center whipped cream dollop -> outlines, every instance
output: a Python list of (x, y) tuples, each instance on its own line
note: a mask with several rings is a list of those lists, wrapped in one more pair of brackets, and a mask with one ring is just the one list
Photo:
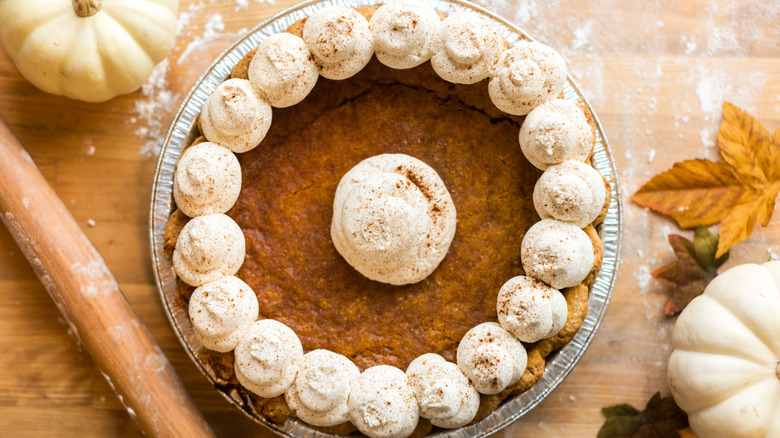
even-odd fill
[(433, 272), (446, 255), (455, 233), (456, 223), (456, 210), (449, 193), (438, 174), (424, 162), (404, 154), (382, 154), (364, 160), (344, 175), (339, 184), (335, 196), (331, 235), (335, 247), (348, 263), (365, 276), (373, 280), (396, 285), (415, 283), (421, 281)]
[(409, 386), (406, 375), (402, 370), (391, 366), (379, 365), (365, 370), (356, 381), (349, 399), (349, 412), (352, 423), (363, 433), (372, 438), (401, 438), (408, 437), (414, 430), (419, 420), (419, 407), (413, 389)]
[(457, 428), (469, 424), (474, 418), (478, 410), (480, 402), (479, 394), (462, 371), (454, 363), (448, 362), (438, 354), (429, 353), (416, 358), (407, 369), (407, 376), (409, 384), (415, 392), (420, 408), (420, 415), (430, 420), (433, 425), (444, 428)]
[(349, 421), (348, 400), (352, 387), (360, 372), (356, 365), (345, 356), (326, 350), (314, 350), (304, 355), (302, 364), (294, 383), (285, 393), (285, 398), (290, 408), (294, 410), (299, 418), (308, 423), (318, 426), (334, 426)]

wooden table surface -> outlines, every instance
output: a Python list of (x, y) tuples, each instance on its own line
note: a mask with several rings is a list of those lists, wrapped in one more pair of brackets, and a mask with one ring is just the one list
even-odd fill
[[(648, 273), (673, 259), (664, 235), (679, 231), (673, 222), (631, 204), (626, 198), (653, 175), (684, 159), (718, 157), (714, 139), (720, 120), (720, 106), (724, 99), (750, 111), (772, 131), (780, 125), (780, 1), (719, 0), (654, 1), (638, 0), (480, 0), (482, 4), (522, 26), (529, 34), (559, 50), (601, 119), (616, 159), (625, 196), (625, 235), (619, 279), (608, 313), (589, 351), (564, 383), (536, 409), (503, 432), (503, 437), (540, 436), (593, 437), (603, 421), (600, 407), (626, 401), (639, 407), (656, 391), (668, 394), (665, 372), (674, 320), (661, 314), (668, 290)], [(219, 436), (271, 436), (269, 432), (244, 417), (217, 394), (184, 353), (165, 316), (153, 282), (147, 220), (155, 157), (153, 150), (184, 95), (209, 62), (244, 31), (271, 14), (295, 3), (291, 0), (217, 0), (201, 1), (181, 0), (179, 41), (161, 74), (143, 90), (99, 105), (76, 102), (42, 93), (23, 80), (7, 56), (0, 52), (0, 117), (9, 124), (107, 262), (133, 306), (151, 330)], [(0, 227), (0, 436), (136, 436), (141, 435), (87, 355), (80, 347), (9, 234)], [(730, 264), (765, 261), (780, 254), (780, 213), (770, 224), (733, 249)]]

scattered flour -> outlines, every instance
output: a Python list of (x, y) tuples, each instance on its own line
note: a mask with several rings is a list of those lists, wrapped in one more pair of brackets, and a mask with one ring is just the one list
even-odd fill
[(593, 31), (593, 20), (588, 20), (583, 26), (576, 28), (573, 32), (573, 38), (571, 44), (571, 49), (576, 51), (581, 49), (585, 47), (589, 44), (589, 39)]
[(710, 55), (715, 55), (725, 53), (738, 53), (741, 48), (741, 46), (736, 33), (731, 28), (719, 28), (713, 28), (707, 42), (707, 53)]
[[(234, 10), (236, 12), (243, 10), (247, 10), (248, 9), (250, 4), (249, 0), (235, 0), (236, 6)], [(276, 3), (272, 0), (254, 0), (255, 3), (260, 4), (274, 4)]]
[(517, 11), (515, 15), (515, 22), (522, 25), (528, 22), (533, 18), (534, 14), (534, 10), (535, 6), (533, 1), (526, 1), (522, 2), (519, 2)]
[(723, 100), (723, 89), (715, 83), (715, 79), (711, 76), (701, 70), (700, 69), (701, 78), (696, 86), (696, 93), (701, 107), (701, 111), (707, 113), (714, 114), (718, 111)]
[(91, 136), (87, 135), (84, 135), (82, 139), (82, 144), (85, 148), (83, 152), (85, 156), (93, 156), (96, 151), (96, 149), (93, 143)]
[(711, 127), (705, 127), (699, 132), (702, 144), (706, 147), (710, 148), (715, 146), (715, 133)]
[(133, 123), (142, 122), (134, 132), (137, 136), (145, 140), (140, 152), (143, 156), (158, 156), (167, 127), (163, 125), (163, 116), (169, 114), (173, 106), (178, 99), (178, 95), (174, 95), (168, 88), (168, 82), (167, 77), (170, 67), (168, 59), (165, 59), (156, 67), (148, 81), (142, 86), (141, 91), (143, 98), (136, 100), (133, 112), (135, 116), (128, 122)]
[(204, 33), (200, 36), (196, 36), (187, 46), (177, 60), (177, 64), (183, 64), (192, 52), (202, 47), (209, 42), (219, 39), (225, 36), (223, 33), (225, 29), (223, 18), (220, 14), (214, 13), (208, 17), (207, 21), (204, 27)]
[(728, 101), (751, 113), (755, 112), (755, 106), (763, 94), (767, 79), (761, 71), (753, 71), (741, 74), (736, 77), (730, 72), (712, 69), (706, 65), (706, 61), (701, 61), (695, 71), (690, 72), (689, 76), (694, 81), (689, 85), (695, 85), (695, 91), (701, 111), (704, 115), (704, 125), (698, 133), (703, 147), (701, 154), (706, 158), (717, 159), (718, 154), (713, 148), (716, 144), (716, 137), (721, 120), (722, 103)]
[[(667, 331), (665, 326), (664, 325), (660, 325), (657, 332), (657, 339), (662, 340), (666, 339), (667, 335)], [(661, 363), (661, 364), (656, 366), (661, 366), (665, 365), (665, 363)]]
[(641, 265), (634, 271), (634, 277), (636, 281), (639, 288), (640, 294), (644, 295), (648, 292), (648, 287), (652, 278), (651, 273), (651, 268), (647, 265)]
[(685, 49), (684, 53), (687, 55), (690, 55), (694, 53), (697, 47), (696, 41), (692, 39), (689, 41), (687, 41), (687, 37), (683, 36), (681, 40), (681, 43), (685, 45)]

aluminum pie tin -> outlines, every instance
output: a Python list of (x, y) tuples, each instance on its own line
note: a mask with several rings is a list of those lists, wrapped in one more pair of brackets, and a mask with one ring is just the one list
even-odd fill
[[(245, 54), (256, 47), (269, 36), (283, 31), (296, 21), (326, 7), (337, 5), (350, 7), (375, 6), (378, 0), (310, 0), (287, 9), (267, 19), (249, 31), (216, 59), (194, 85), (182, 103), (170, 127), (161, 149), (153, 184), (150, 212), (150, 225), (151, 253), (155, 277), (166, 314), (186, 352), (200, 370), (212, 383), (220, 394), (254, 421), (285, 437), (321, 438), (334, 436), (317, 431), (298, 419), (291, 418), (281, 425), (273, 424), (257, 413), (235, 388), (226, 387), (220, 384), (214, 370), (206, 363), (199, 360), (197, 353), (202, 347), (196, 338), (184, 306), (176, 303), (176, 278), (170, 257), (164, 251), (164, 236), (167, 222), (173, 208), (173, 177), (176, 163), (183, 149), (193, 141), (197, 134), (197, 119), (203, 103), (219, 84), (229, 77), (231, 70)], [(528, 391), (508, 398), (485, 419), (475, 424), (458, 429), (437, 431), (432, 436), (453, 438), (486, 437), (503, 429), (527, 413), (548, 396), (567, 376), (585, 353), (605, 315), (616, 281), (620, 257), (623, 223), (622, 199), (615, 163), (601, 124), (570, 75), (564, 89), (564, 99), (586, 103), (594, 117), (596, 128), (595, 146), (592, 165), (611, 182), (611, 197), (608, 212), (604, 221), (598, 228), (603, 242), (603, 265), (589, 296), (589, 312), (582, 326), (572, 341), (548, 357), (543, 377)], [(489, 20), (511, 46), (521, 40), (534, 40), (529, 35), (503, 18), (467, 1), (457, 0), (426, 0), (435, 10), (448, 15), (464, 12), (476, 13)]]

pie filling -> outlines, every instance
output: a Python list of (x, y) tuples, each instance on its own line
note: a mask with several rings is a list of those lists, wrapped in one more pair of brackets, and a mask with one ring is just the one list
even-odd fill
[[(413, 359), (425, 353), (435, 352), (454, 362), (458, 342), (469, 329), (484, 321), (496, 321), (496, 297), (505, 280), (523, 274), (519, 251), (525, 230), (539, 220), (532, 203), (533, 186), (542, 173), (525, 159), (516, 144), (521, 118), (502, 116), (492, 107), (485, 84), (470, 86), (448, 84), (437, 76), (428, 63), (410, 70), (399, 71), (383, 66), (375, 59), (357, 75), (345, 81), (321, 80), (308, 97), (292, 108), (275, 109), (273, 124), (261, 146), (238, 156), (242, 171), (242, 190), (234, 207), (227, 214), (241, 226), (246, 240), (246, 259), (237, 275), (257, 293), (261, 317), (275, 319), (291, 327), (300, 338), (305, 350), (326, 349), (345, 355), (363, 369), (383, 363), (405, 369)], [(341, 177), (358, 162), (381, 153), (403, 153), (422, 160), (436, 170), (450, 192), (458, 212), (457, 231), (447, 256), (430, 276), (416, 284), (397, 286), (371, 281), (352, 268), (334, 248), (330, 234), (334, 193)]]

